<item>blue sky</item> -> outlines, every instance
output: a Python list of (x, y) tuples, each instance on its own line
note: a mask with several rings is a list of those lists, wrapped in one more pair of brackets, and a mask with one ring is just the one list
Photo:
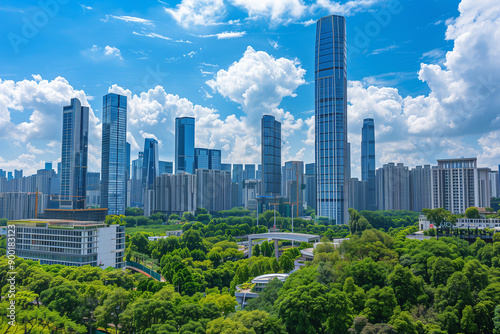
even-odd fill
[[(349, 138), (352, 148), (352, 176), (359, 176), (360, 132), (363, 118), (374, 117), (376, 122), (377, 164), (404, 162), (410, 166), (435, 163), (436, 158), (478, 155), (480, 164), (494, 168), (500, 157), (498, 142), (500, 63), (500, 5), (495, 0), (463, 1), (355, 0), (338, 2), (330, 0), (259, 0), (89, 1), (60, 0), (20, 2), (8, 0), (0, 4), (0, 24), (2, 32), (0, 40), (0, 169), (24, 168), (28, 174), (43, 166), (43, 162), (60, 160), (61, 122), (62, 107), (75, 95), (91, 107), (90, 170), (100, 171), (100, 127), (102, 96), (111, 91), (129, 96), (128, 140), (132, 143), (132, 158), (143, 147), (145, 137), (156, 137), (160, 142), (160, 159), (173, 161), (173, 118), (182, 115), (196, 116), (197, 146), (223, 149), (223, 161), (235, 163), (259, 163), (259, 119), (265, 112), (282, 119), (284, 130), (283, 159), (314, 160), (313, 119), (314, 111), (313, 86), (315, 20), (327, 14), (341, 14), (347, 16), (349, 100)], [(468, 52), (471, 45), (476, 52)]]

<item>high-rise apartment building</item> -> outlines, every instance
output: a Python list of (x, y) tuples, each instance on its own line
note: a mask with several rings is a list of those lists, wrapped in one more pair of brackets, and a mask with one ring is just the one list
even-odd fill
[(437, 160), (438, 166), (432, 168), (431, 186), (432, 190), (432, 208), (443, 208), (455, 214), (463, 214), (468, 207), (490, 207), (490, 195), (489, 168), (477, 168), (477, 158), (460, 158), (458, 159), (445, 159)]
[(185, 172), (192, 174), (194, 173), (195, 155), (195, 118), (189, 117), (180, 117), (175, 119), (175, 174)]
[(366, 189), (364, 194), (357, 194), (360, 195), (364, 195), (366, 208), (368, 210), (377, 210), (376, 186), (375, 181), (376, 168), (375, 155), (375, 132), (374, 121), (371, 117), (363, 120), (361, 151), (361, 180), (367, 182), (365, 188)]
[(62, 156), (61, 167), (61, 186), (60, 209), (86, 209), (86, 179), (87, 175), (88, 141), (89, 107), (81, 107), (81, 102), (76, 98), (72, 98), (70, 106), (63, 106)]
[(127, 186), (127, 144), (126, 140), (127, 128), (127, 97), (117, 94), (111, 93), (103, 97), (102, 143), (101, 176), (102, 176), (101, 189), (101, 208), (108, 208), (108, 215), (118, 215), (125, 214)]
[(410, 210), (410, 190), (409, 171), (408, 167), (401, 163), (395, 164), (391, 162), (376, 170), (376, 184), (378, 203), (378, 210)]
[(426, 165), (422, 166), (417, 166), (410, 170), (410, 200), (411, 210), (417, 212), (422, 212), (423, 209), (432, 207), (431, 200), (432, 196), (431, 183), (431, 169), (430, 165)]
[(315, 51), (315, 155), (317, 186), (317, 215), (334, 219), (337, 224), (346, 224), (348, 220), (348, 178), (350, 174), (349, 156), (347, 140), (347, 90), (346, 67), (346, 24), (344, 16), (330, 15), (317, 20)]
[(275, 116), (263, 115), (261, 122), (261, 153), (262, 175), (262, 195), (269, 196), (280, 196), (281, 192), (281, 123), (275, 120)]
[(197, 189), (197, 207), (203, 208), (210, 212), (214, 212), (218, 211), (231, 209), (231, 174), (226, 171), (203, 169), (196, 169)]

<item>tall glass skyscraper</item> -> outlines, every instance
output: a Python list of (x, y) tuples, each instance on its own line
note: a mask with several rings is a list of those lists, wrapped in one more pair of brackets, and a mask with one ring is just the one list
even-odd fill
[(101, 190), (101, 208), (108, 208), (108, 214), (113, 215), (124, 214), (126, 205), (127, 181), (127, 144), (126, 140), (127, 126), (127, 97), (120, 95), (111, 93), (103, 97), (102, 145), (101, 173), (102, 177)]
[(142, 181), (143, 159), (143, 152), (139, 152), (138, 159), (132, 161), (131, 187), (131, 196), (130, 203), (132, 207), (137, 207), (141, 208), (143, 205), (143, 198)]
[(265, 196), (279, 196), (281, 193), (281, 123), (275, 120), (275, 116), (264, 115), (261, 121), (261, 152), (262, 174), (262, 191)]
[(61, 172), (61, 188), (60, 209), (86, 209), (86, 189), (87, 169), (88, 147), (88, 137), (89, 107), (81, 107), (81, 102), (77, 98), (71, 99), (71, 105), (63, 107), (63, 122)]
[(221, 150), (215, 149), (210, 149), (209, 152), (209, 169), (214, 170), (221, 170)]
[(142, 170), (143, 188), (145, 190), (149, 190), (153, 189), (154, 183), (156, 176), (159, 176), (159, 166), (158, 145), (158, 141), (152, 138), (146, 138), (145, 141), (143, 157), (143, 172)]
[(192, 174), (194, 173), (194, 164), (195, 160), (194, 156), (195, 136), (195, 118), (189, 117), (178, 117), (175, 122), (175, 173), (186, 172)]
[(209, 150), (204, 148), (195, 148), (195, 169), (209, 169)]
[(347, 91), (346, 68), (346, 25), (344, 16), (331, 15), (322, 18), (317, 21), (315, 53), (315, 157), (317, 181), (317, 215), (334, 219), (337, 224), (346, 224), (348, 220), (348, 188), (349, 164), (347, 137)]
[(368, 118), (363, 120), (361, 151), (361, 171), (362, 181), (367, 181), (366, 194), (366, 204), (368, 210), (377, 210), (376, 189), (375, 173), (376, 169), (375, 162), (375, 140), (374, 119)]

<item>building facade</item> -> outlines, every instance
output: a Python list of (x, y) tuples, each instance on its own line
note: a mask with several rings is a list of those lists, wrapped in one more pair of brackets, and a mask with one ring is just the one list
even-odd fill
[(195, 153), (195, 119), (191, 117), (181, 117), (175, 119), (175, 174), (185, 172), (192, 174), (194, 173)]
[(410, 191), (411, 211), (422, 212), (423, 209), (432, 207), (431, 200), (432, 196), (431, 183), (431, 169), (430, 165), (426, 165), (422, 166), (417, 166), (413, 169), (410, 170)]
[(196, 175), (185, 173), (179, 174), (164, 174), (157, 177), (155, 181), (154, 200), (154, 211), (171, 214), (177, 214), (181, 216), (184, 212), (194, 212), (197, 207), (197, 179)]
[(109, 215), (118, 215), (125, 214), (127, 186), (127, 144), (126, 140), (127, 128), (127, 97), (117, 94), (111, 93), (103, 97), (102, 145), (101, 173), (102, 177), (101, 188), (101, 208), (108, 208)]
[(88, 148), (88, 139), (89, 107), (82, 107), (80, 101), (76, 98), (72, 98), (70, 106), (63, 106), (62, 154), (61, 163), (61, 190), (60, 207), (64, 209), (84, 209), (86, 206), (86, 184), (87, 170)]
[(281, 122), (276, 121), (274, 116), (264, 115), (261, 121), (261, 153), (262, 175), (262, 187), (263, 195), (268, 196), (281, 196)]
[(143, 205), (144, 215), (148, 216), (151, 214), (153, 202), (152, 201), (152, 192), (154, 189), (154, 183), (157, 176), (159, 176), (159, 167), (158, 144), (158, 140), (151, 138), (146, 138), (145, 141), (143, 157), (142, 184), (142, 189), (144, 193), (143, 198)]
[(392, 163), (385, 164), (382, 168), (377, 169), (376, 174), (376, 184), (378, 204), (378, 210), (410, 210), (410, 190), (409, 171), (408, 167), (401, 163), (396, 164)]
[(364, 207), (368, 210), (376, 210), (377, 208), (376, 188), (375, 179), (376, 173), (375, 150), (375, 132), (374, 121), (371, 117), (363, 120), (361, 151), (361, 180), (367, 182), (364, 195), (366, 203)]
[(432, 190), (432, 208), (443, 208), (455, 214), (463, 214), (468, 207), (490, 207), (490, 183), (489, 178), (490, 168), (477, 168), (477, 158), (462, 158), (458, 159), (444, 159), (438, 160), (438, 166), (432, 168), (431, 186)]
[(197, 200), (196, 207), (203, 208), (210, 212), (214, 212), (231, 209), (231, 177), (230, 173), (226, 171), (203, 169), (196, 169), (197, 193)]
[(138, 157), (139, 158), (132, 161), (131, 185), (130, 204), (133, 207), (137, 207), (142, 208), (143, 204), (143, 190), (142, 185), (143, 179), (142, 181), (143, 159), (143, 152), (139, 152)]
[(347, 90), (346, 67), (346, 24), (344, 16), (330, 15), (317, 20), (315, 51), (315, 155), (317, 186), (317, 216), (327, 217), (335, 220), (337, 224), (348, 224), (348, 184), (350, 172), (347, 137)]
[(283, 195), (291, 205), (293, 204), (294, 217), (298, 217), (303, 216), (304, 210), (304, 191), (305, 187), (304, 172), (304, 165), (303, 161), (285, 161), (284, 177), (285, 191)]
[(118, 225), (107, 225), (103, 223), (95, 222), (71, 221), (60, 221), (54, 220), (48, 221), (36, 220), (34, 221), (14, 221), (16, 232), (16, 255), (25, 259), (38, 261), (42, 264), (57, 264), (69, 266), (82, 266), (87, 265), (98, 266), (104, 269), (109, 267), (122, 269), (125, 265), (124, 259), (125, 241), (125, 227)]

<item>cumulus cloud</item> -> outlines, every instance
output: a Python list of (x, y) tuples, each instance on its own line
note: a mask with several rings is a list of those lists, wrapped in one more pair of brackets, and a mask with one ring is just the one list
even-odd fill
[(195, 25), (210, 25), (218, 23), (225, 13), (225, 8), (223, 0), (181, 0), (183, 1), (174, 8), (165, 8), (166, 12), (171, 15), (178, 24), (186, 28)]
[(121, 60), (123, 60), (121, 53), (121, 51), (116, 47), (107, 45), (103, 48), (97, 45), (93, 45), (92, 47), (82, 52), (83, 54), (84, 55), (92, 59), (97, 61), (108, 60), (113, 60), (117, 58)]
[[(59, 77), (52, 80), (45, 80), (39, 75), (33, 75), (33, 79), (20, 81), (0, 80), (0, 136), (9, 153), (5, 156), (15, 168), (26, 168), (26, 175), (36, 172), (36, 169), (41, 168), (42, 161), (55, 161), (60, 154), (60, 141), (62, 137), (62, 107), (70, 104), (71, 98), (78, 98), (84, 106), (89, 106), (88, 97), (84, 91), (74, 89), (65, 78)], [(99, 120), (95, 115), (90, 107), (89, 124), (89, 149), (95, 148), (100, 153), (93, 158), (95, 169), (100, 168), (101, 125)], [(21, 114), (27, 115), (22, 117), (26, 121), (13, 121), (20, 118)], [(45, 145), (50, 149), (43, 150), (40, 144)], [(14, 163), (20, 163), (16, 167)], [(25, 145), (18, 145), (25, 142)]]
[(203, 38), (213, 37), (217, 37), (217, 39), (229, 39), (242, 37), (247, 33), (244, 31), (229, 31), (220, 33), (215, 34), (203, 35), (197, 36)]
[(329, 13), (333, 14), (346, 16), (350, 16), (358, 12), (366, 10), (379, 3), (384, 0), (350, 0), (343, 3), (339, 1), (325, 0), (317, 0), (313, 7), (315, 9), (326, 9)]
[(255, 18), (262, 17), (269, 18), (274, 23), (280, 23), (289, 21), (300, 17), (304, 15), (308, 9), (302, 0), (254, 0), (250, 1), (244, 0), (230, 0), (231, 4), (245, 10), (248, 14), (250, 18)]

